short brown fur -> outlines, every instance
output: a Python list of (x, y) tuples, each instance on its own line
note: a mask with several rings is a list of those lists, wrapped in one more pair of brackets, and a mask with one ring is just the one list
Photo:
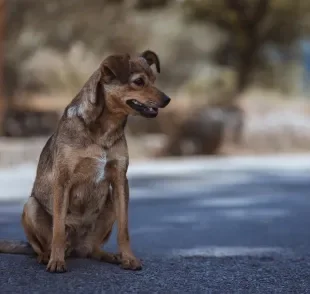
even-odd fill
[[(141, 269), (141, 261), (135, 257), (131, 247), (128, 224), (128, 213), (129, 191), (127, 172), (129, 162), (127, 145), (124, 131), (128, 115), (141, 115), (145, 117), (157, 117), (158, 108), (165, 107), (171, 99), (154, 86), (155, 76), (150, 66), (155, 63), (158, 73), (160, 68), (158, 56), (154, 52), (147, 50), (137, 57), (131, 59), (129, 54), (108, 56), (85, 84), (77, 95), (66, 108), (55, 131), (48, 140), (41, 153), (31, 195), (25, 205), (22, 215), (22, 224), (29, 243), (9, 241), (0, 241), (0, 253), (36, 254), (39, 262), (47, 264), (47, 270), (51, 272), (66, 272), (65, 259), (70, 256), (87, 257), (120, 265), (126, 269), (136, 270)], [(101, 247), (109, 238), (115, 221), (117, 225), (117, 238), (119, 253), (115, 254), (103, 251)]]

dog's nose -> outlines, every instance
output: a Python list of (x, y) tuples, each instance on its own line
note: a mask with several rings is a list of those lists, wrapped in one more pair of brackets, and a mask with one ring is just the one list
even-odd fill
[(162, 106), (160, 107), (165, 107), (169, 104), (171, 100), (166, 94), (162, 92)]

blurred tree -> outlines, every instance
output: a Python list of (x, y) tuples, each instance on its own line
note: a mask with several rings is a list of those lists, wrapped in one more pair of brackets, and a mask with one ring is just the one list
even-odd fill
[[(7, 100), (0, 99), (0, 129), (3, 125), (3, 121), (7, 119), (3, 112), (5, 105), (1, 102), (6, 102), (8, 113), (13, 107), (14, 101), (19, 99), (19, 93), (28, 90), (35, 92), (44, 89), (43, 83), (33, 77), (27, 85), (27, 89), (23, 88), (24, 77), (22, 71), (24, 65), (41, 50), (48, 49), (55, 53), (65, 54), (71, 50), (76, 44), (95, 55), (101, 56), (107, 52), (116, 51), (131, 52), (141, 38), (140, 32), (135, 32), (128, 11), (128, 4), (123, 0), (79, 0), (56, 0), (48, 1), (26, 0), (0, 0), (0, 4), (6, 2), (6, 27), (4, 41), (0, 44), (5, 46), (3, 62), (4, 73), (3, 78), (3, 90)], [(0, 36), (2, 33), (2, 12), (1, 10), (0, 27)]]
[(168, 4), (169, 1), (170, 3), (170, 0), (135, 0), (134, 8), (142, 10), (146, 9), (159, 8), (163, 7)]
[(6, 12), (5, 0), (0, 0), (0, 136), (2, 136), (4, 132), (3, 127), (4, 119), (6, 114), (7, 106), (7, 97), (4, 92), (3, 90), (4, 86), (3, 75), (3, 65), (4, 45), (4, 33), (6, 22), (5, 24)]
[[(11, 25), (8, 29), (7, 41), (9, 42), (13, 39), (12, 35), (19, 38), (22, 34), (31, 31), (37, 33), (33, 37), (37, 40), (37, 44), (32, 40), (33, 47), (37, 45), (55, 47), (59, 50), (67, 50), (72, 44), (72, 42), (79, 40), (89, 44), (89, 46), (96, 45), (95, 48), (99, 48), (98, 43), (102, 43), (113, 34), (117, 38), (118, 31), (116, 23), (121, 21), (126, 22), (125, 11), (123, 6), (118, 4), (124, 1), (118, 0), (95, 0), (91, 1), (83, 0), (78, 1), (74, 0), (68, 0), (64, 1), (60, 0), (46, 1), (26, 0), (22, 1), (16, 0), (10, 0), (8, 4), (8, 23)], [(111, 33), (106, 23), (110, 23), (115, 29)], [(100, 40), (93, 36), (103, 35)], [(99, 26), (103, 23), (107, 27)]]
[(237, 91), (240, 92), (244, 90), (250, 82), (251, 76), (255, 69), (263, 63), (264, 59), (261, 55), (263, 44), (271, 43), (277, 46), (288, 47), (304, 34), (309, 33), (309, 24), (310, 4), (310, 0), (219, 0), (215, 1), (211, 0), (183, 0), (182, 5), (187, 19), (191, 20), (214, 23), (227, 32), (229, 37), (227, 42), (217, 55), (218, 62), (224, 65), (234, 65), (237, 69)]
[(139, 39), (140, 35), (136, 33), (131, 25), (131, 20), (127, 12), (127, 7), (124, 0), (94, 0), (90, 1), (86, 0), (65, 0), (42, 1), (32, 0), (11, 0), (7, 2), (7, 20), (8, 26), (6, 32), (5, 45), (10, 49), (5, 51), (5, 76), (6, 90), (9, 96), (14, 95), (14, 90), (18, 88), (19, 78), (19, 72), (17, 64), (21, 63), (31, 57), (34, 53), (42, 48), (49, 48), (61, 52), (68, 52), (74, 43), (79, 42), (84, 44), (86, 48), (99, 55), (104, 52), (115, 51), (132, 51)]

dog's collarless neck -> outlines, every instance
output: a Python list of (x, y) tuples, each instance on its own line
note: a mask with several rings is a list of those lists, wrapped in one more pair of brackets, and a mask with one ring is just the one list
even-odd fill
[(112, 147), (124, 134), (124, 129), (126, 125), (128, 117), (129, 116), (116, 116), (113, 114), (109, 114), (105, 112), (104, 113), (98, 122), (93, 130), (93, 135), (95, 136), (95, 140), (97, 144), (99, 144), (102, 148), (106, 150)]

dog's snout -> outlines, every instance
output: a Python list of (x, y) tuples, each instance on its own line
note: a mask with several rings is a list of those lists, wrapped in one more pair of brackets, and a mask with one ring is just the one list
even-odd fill
[(165, 93), (161, 92), (162, 103), (161, 107), (165, 107), (170, 103), (171, 99), (171, 98), (166, 95)]

